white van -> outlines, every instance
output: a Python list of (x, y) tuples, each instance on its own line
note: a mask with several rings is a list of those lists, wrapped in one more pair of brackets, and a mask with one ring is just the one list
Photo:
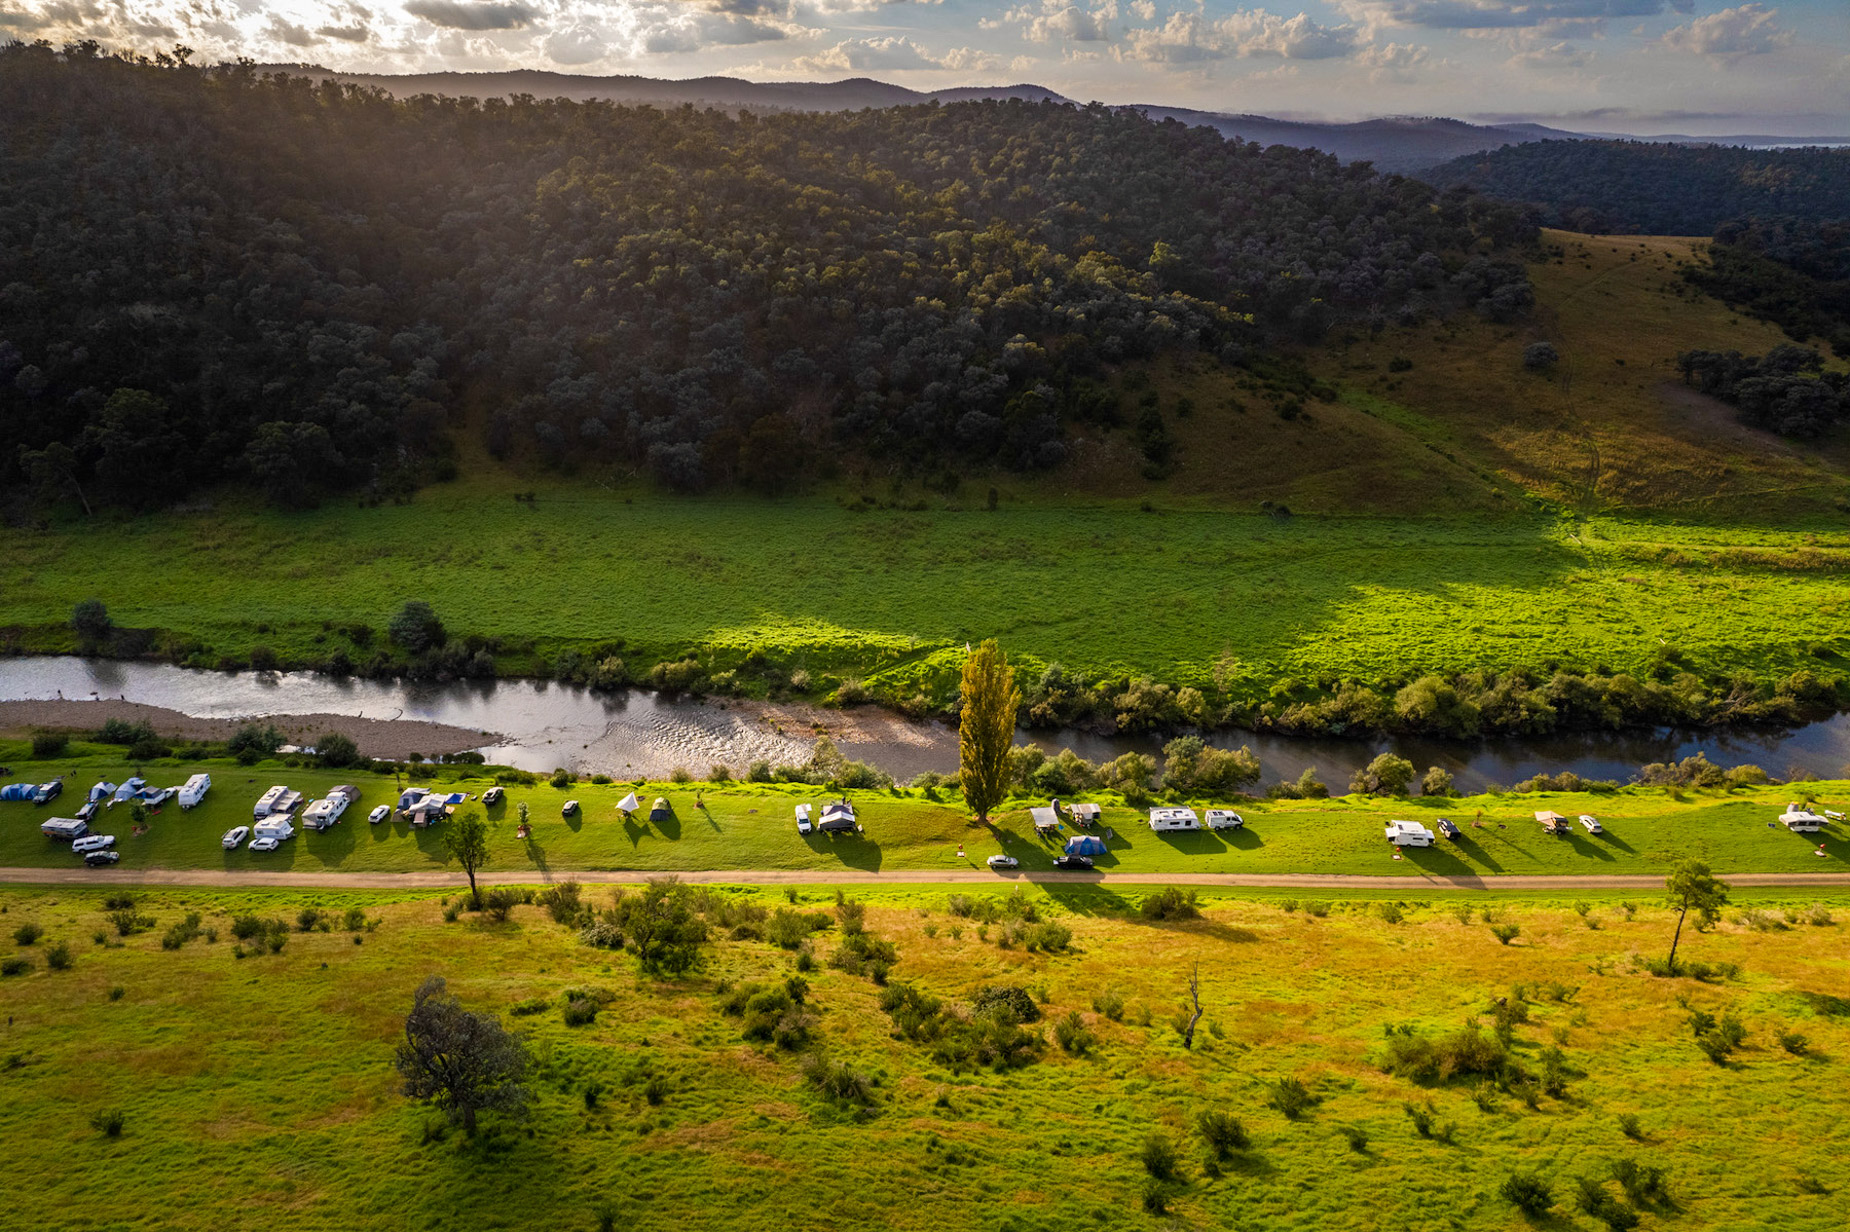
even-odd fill
[(71, 818), (52, 818), (41, 824), (41, 831), (49, 838), (70, 842), (82, 837), (88, 833), (88, 824), (83, 820)]
[(287, 840), (294, 837), (295, 829), (291, 818), (285, 814), (278, 814), (257, 822), (252, 828), (251, 833), (254, 838), (271, 837), (280, 840)]
[(178, 804), (183, 809), (189, 809), (202, 801), (211, 786), (210, 775), (204, 773), (192, 775), (178, 791)]
[(1415, 821), (1393, 820), (1387, 826), (1385, 832), (1387, 839), (1392, 845), (1410, 847), (1429, 847), (1433, 845), (1436, 837), (1433, 831)]
[(1199, 818), (1193, 809), (1184, 807), (1161, 807), (1150, 809), (1149, 822), (1152, 831), (1195, 831), (1200, 829)]
[(1241, 829), (1244, 825), (1243, 815), (1231, 810), (1215, 809), (1208, 809), (1205, 815), (1207, 828), (1211, 830), (1228, 829)]

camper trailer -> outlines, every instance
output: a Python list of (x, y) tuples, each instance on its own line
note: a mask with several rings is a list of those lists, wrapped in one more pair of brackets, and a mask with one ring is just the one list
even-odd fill
[(290, 790), (284, 785), (276, 785), (268, 789), (259, 799), (253, 807), (253, 817), (258, 820), (264, 819), (280, 809), (276, 807), (278, 803)]
[(1394, 820), (1389, 822), (1385, 830), (1387, 840), (1395, 846), (1410, 847), (1431, 847), (1436, 839), (1434, 832), (1417, 822), (1404, 820)]
[(311, 802), (303, 812), (302, 819), (304, 826), (318, 831), (328, 829), (337, 823), (351, 801), (344, 788), (336, 788), (325, 797)]
[(294, 838), (295, 830), (292, 818), (287, 814), (276, 814), (256, 822), (251, 831), (253, 838), (273, 838), (280, 841)]
[(1780, 815), (1779, 820), (1791, 831), (1797, 833), (1815, 833), (1822, 829), (1828, 820), (1821, 815), (1803, 807), (1797, 802), (1788, 803), (1786, 811)]
[(1089, 827), (1098, 823), (1102, 815), (1101, 806), (1096, 803), (1087, 802), (1070, 805), (1069, 813), (1074, 824), (1083, 827)]
[(1534, 817), (1546, 833), (1556, 836), (1567, 836), (1571, 832), (1567, 817), (1552, 811), (1535, 811)]
[(201, 803), (211, 786), (210, 775), (204, 773), (192, 775), (178, 791), (178, 804), (184, 810)]
[(1200, 829), (1199, 818), (1193, 809), (1184, 807), (1160, 807), (1151, 809), (1149, 815), (1149, 823), (1152, 830), (1160, 832), (1169, 831), (1195, 831)]
[(41, 824), (41, 831), (49, 838), (71, 843), (89, 833), (87, 823), (81, 820), (72, 818), (52, 818)]
[(1230, 829), (1242, 829), (1244, 825), (1243, 815), (1232, 810), (1208, 809), (1205, 815), (1206, 827), (1211, 830)]
[(853, 805), (845, 800), (825, 804), (818, 827), (822, 832), (854, 832), (860, 828)]

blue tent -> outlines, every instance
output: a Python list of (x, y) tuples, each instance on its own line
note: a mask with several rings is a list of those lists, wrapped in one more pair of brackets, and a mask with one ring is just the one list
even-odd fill
[(1068, 839), (1065, 845), (1065, 855), (1104, 856), (1107, 852), (1104, 841), (1096, 835), (1077, 835)]

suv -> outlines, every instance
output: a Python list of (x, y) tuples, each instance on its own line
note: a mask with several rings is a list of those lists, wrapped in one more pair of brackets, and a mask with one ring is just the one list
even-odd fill
[(112, 835), (90, 834), (74, 840), (72, 847), (73, 852), (80, 854), (108, 849), (114, 846), (116, 838)]
[(96, 850), (87, 852), (84, 856), (84, 863), (88, 866), (103, 866), (116, 864), (120, 858), (120, 854), (113, 850)]
[(1054, 860), (1054, 866), (1059, 869), (1068, 870), (1091, 870), (1094, 866), (1093, 860), (1089, 857), (1078, 855), (1062, 855)]
[(63, 780), (53, 780), (40, 786), (33, 797), (33, 804), (38, 805), (45, 805), (62, 793), (63, 787)]
[(502, 803), (505, 794), (503, 787), (498, 785), (488, 789), (481, 797), (482, 803), (487, 806), (493, 806)]

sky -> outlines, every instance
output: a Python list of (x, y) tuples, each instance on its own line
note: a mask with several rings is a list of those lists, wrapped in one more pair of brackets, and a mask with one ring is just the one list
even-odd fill
[(1583, 132), (1850, 135), (1850, 0), (1304, 0), (1268, 9), (1215, 0), (516, 0), (0, 0), (0, 39), (97, 40), (109, 48), (150, 52), (183, 42), (205, 63), (246, 56), (263, 63), (302, 63), (355, 72), (481, 71), (514, 68), (678, 78), (723, 74), (758, 80), (832, 80), (865, 75), (927, 91), (957, 85), (1041, 84), (1080, 101), (1155, 103), (1298, 118), (1354, 119), (1377, 115), (1447, 115), (1482, 121), (1536, 120)]

